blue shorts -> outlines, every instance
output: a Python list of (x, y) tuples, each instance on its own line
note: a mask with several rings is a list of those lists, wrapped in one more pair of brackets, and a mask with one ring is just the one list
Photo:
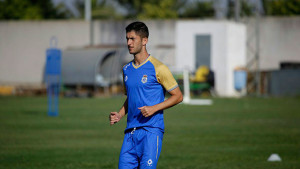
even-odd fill
[(156, 168), (162, 145), (162, 135), (159, 135), (148, 131), (143, 128), (139, 128), (137, 129), (133, 129), (132, 131), (128, 132), (125, 133), (124, 139), (119, 159), (119, 169), (152, 169)]

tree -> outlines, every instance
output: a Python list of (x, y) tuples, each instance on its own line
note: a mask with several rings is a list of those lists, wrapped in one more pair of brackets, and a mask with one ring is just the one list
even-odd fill
[[(117, 13), (114, 7), (105, 0), (91, 0), (91, 5), (92, 9), (91, 14), (93, 19), (122, 19), (123, 17), (123, 16)], [(83, 0), (76, 0), (75, 2), (75, 6), (83, 19), (84, 15), (85, 4)]]
[(130, 18), (133, 19), (137, 18), (142, 19), (162, 19), (177, 18), (178, 16), (178, 10), (183, 7), (184, 3), (185, 4), (186, 0), (134, 0), (116, 0), (116, 2), (127, 10), (127, 14), (126, 18)]
[(178, 16), (178, 15), (175, 3), (176, 0), (161, 0), (160, 2), (154, 3), (147, 2), (142, 5), (142, 12), (138, 14), (138, 18), (141, 19), (149, 19), (147, 18), (156, 19), (164, 19), (177, 18)]
[(213, 2), (195, 2), (197, 3), (190, 4), (188, 7), (184, 8), (182, 14), (180, 14), (180, 17), (183, 18), (198, 18), (213, 17), (214, 15), (214, 13)]
[(43, 1), (37, 0), (1, 0), (0, 3), (0, 19), (3, 20), (30, 20), (51, 19), (58, 19), (67, 18), (72, 16), (71, 12), (65, 8), (64, 4), (60, 4), (56, 7), (52, 4), (51, 0), (41, 0)]
[(265, 12), (266, 15), (281, 16), (289, 16), (300, 15), (300, 0), (263, 0), (263, 4)]
[[(253, 10), (255, 7), (250, 5), (246, 0), (240, 0), (241, 5), (240, 12), (240, 16), (243, 17), (248, 17), (253, 15)], [(228, 10), (229, 8), (227, 16), (229, 18), (233, 18), (235, 15), (235, 2), (237, 1), (231, 0), (229, 1)]]

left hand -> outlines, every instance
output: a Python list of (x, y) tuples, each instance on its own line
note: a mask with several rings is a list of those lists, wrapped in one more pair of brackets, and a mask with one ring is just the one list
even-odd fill
[(138, 108), (141, 112), (144, 117), (148, 117), (154, 114), (155, 112), (154, 108), (152, 107), (154, 106), (145, 106)]

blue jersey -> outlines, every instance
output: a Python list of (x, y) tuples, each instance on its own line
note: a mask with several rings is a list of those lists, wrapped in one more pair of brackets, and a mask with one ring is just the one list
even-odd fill
[(160, 103), (164, 101), (165, 97), (165, 92), (175, 89), (178, 85), (168, 67), (163, 64), (152, 56), (149, 56), (143, 63), (138, 66), (135, 65), (133, 61), (129, 63), (123, 67), (123, 76), (125, 91), (126, 96), (127, 94), (128, 107), (127, 122), (127, 126), (125, 131), (134, 128), (142, 127), (147, 130), (154, 131), (159, 131), (164, 132), (164, 125), (163, 110), (158, 111), (149, 117), (144, 117), (141, 112), (138, 108), (145, 106), (152, 106)]

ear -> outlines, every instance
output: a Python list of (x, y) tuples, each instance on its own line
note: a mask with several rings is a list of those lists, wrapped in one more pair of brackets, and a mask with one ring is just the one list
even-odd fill
[(142, 43), (144, 47), (148, 42), (148, 39), (149, 38), (146, 37), (142, 38)]

